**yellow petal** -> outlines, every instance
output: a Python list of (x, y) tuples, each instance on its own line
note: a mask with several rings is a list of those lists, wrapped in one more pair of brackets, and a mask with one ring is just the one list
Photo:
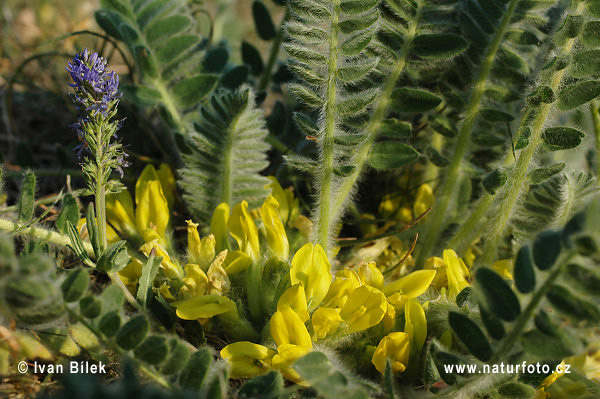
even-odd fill
[(320, 339), (325, 339), (329, 335), (335, 332), (338, 328), (341, 322), (343, 321), (337, 309), (322, 307), (318, 307), (314, 312), (312, 316), (312, 325), (314, 330), (315, 336), (315, 340)]
[(469, 286), (468, 280), (469, 276), (469, 272), (467, 267), (454, 251), (452, 249), (443, 251), (443, 258), (446, 265), (446, 272), (448, 281), (449, 297), (456, 297), (465, 287)]
[(126, 267), (117, 273), (119, 277), (123, 282), (132, 295), (136, 295), (137, 291), (137, 284), (139, 279), (141, 275), (143, 265), (141, 261), (136, 258), (132, 257), (130, 261)]
[(390, 302), (392, 302), (391, 296), (394, 294), (403, 296), (401, 301), (394, 301), (394, 306), (398, 307), (403, 305), (406, 300), (418, 297), (426, 291), (435, 277), (436, 271), (434, 270), (418, 270), (407, 275), (383, 287), (383, 291), (385, 295), (390, 297)]
[(302, 322), (306, 322), (310, 318), (307, 308), (307, 302), (305, 293), (303, 288), (301, 284), (297, 284), (286, 289), (279, 299), (277, 305), (277, 310), (282, 311), (286, 307), (291, 308), (300, 318)]
[(322, 302), (322, 306), (334, 308), (337, 307), (342, 307), (345, 303), (350, 292), (357, 288), (361, 285), (360, 279), (358, 275), (355, 271), (348, 268), (346, 268), (337, 272), (334, 280), (331, 284), (325, 297)]
[(494, 270), (504, 278), (507, 279), (513, 280), (513, 276), (511, 272), (512, 266), (512, 259), (506, 259), (502, 260), (499, 260), (493, 263), (492, 268)]
[(156, 170), (152, 164), (148, 164), (143, 170), (136, 182), (135, 189), (135, 198), (136, 206), (138, 205), (142, 195), (143, 187), (149, 183), (149, 182), (154, 181), (160, 182), (160, 179)]
[(140, 197), (136, 199), (137, 205), (135, 214), (136, 218), (136, 225), (145, 242), (152, 240), (157, 236), (162, 245), (165, 243), (165, 232), (170, 218), (168, 205), (161, 188), (159, 181), (150, 181), (140, 186)]
[(387, 301), (385, 295), (378, 289), (365, 285), (357, 288), (349, 294), (348, 299), (341, 309), (340, 314), (341, 318), (348, 324), (348, 328), (350, 333), (364, 330), (374, 326), (382, 320), (387, 310)]
[(163, 163), (159, 166), (157, 173), (164, 195), (167, 200), (170, 210), (173, 206), (175, 198), (176, 188), (175, 178), (173, 173), (170, 167), (167, 164)]
[(247, 341), (242, 341), (227, 345), (220, 353), (221, 357), (229, 361), (231, 365), (230, 374), (230, 378), (250, 378), (264, 374), (270, 370), (272, 359), (276, 352), (270, 348)]
[(281, 220), (287, 224), (289, 215), (290, 207), (288, 202), (288, 198), (286, 193), (277, 180), (274, 176), (268, 176), (268, 178), (271, 182), (264, 187), (271, 190), (271, 195), (275, 198), (279, 205), (277, 211)]
[(208, 277), (200, 267), (199, 265), (195, 264), (187, 264), (184, 268), (185, 276), (183, 280), (184, 285), (187, 289), (187, 293), (193, 296), (197, 296), (202, 295), (206, 292), (208, 285)]
[(438, 257), (430, 257), (425, 261), (424, 269), (429, 270), (435, 270), (436, 274), (433, 281), (431, 285), (435, 288), (439, 290), (443, 287), (447, 286), (446, 265), (443, 259)]
[(246, 201), (243, 201), (234, 207), (229, 218), (227, 226), (231, 235), (237, 242), (240, 250), (247, 253), (253, 260), (255, 263), (260, 257), (260, 248), (257, 227), (248, 211), (248, 205)]
[(211, 234), (201, 240), (198, 231), (198, 224), (194, 223), (190, 220), (187, 220), (187, 236), (189, 257), (191, 262), (200, 265), (201, 268), (206, 269), (215, 256), (215, 237)]
[(230, 276), (237, 274), (245, 270), (253, 264), (252, 260), (245, 252), (239, 251), (228, 251), (228, 253), (224, 263), (226, 272)]
[(383, 318), (382, 321), (385, 330), (390, 330), (394, 328), (396, 323), (396, 311), (394, 306), (388, 302), (387, 305), (386, 313)]
[(228, 204), (223, 202), (216, 207), (213, 213), (211, 220), (211, 234), (213, 234), (215, 238), (215, 251), (218, 253), (225, 249), (230, 249), (227, 242), (228, 228), (227, 229), (230, 209)]
[(409, 342), (410, 342), (408, 334), (401, 332), (393, 332), (384, 337), (379, 343), (372, 357), (372, 362), (381, 374), (385, 374), (387, 359), (390, 359), (393, 372), (403, 372), (406, 368), (409, 359), (410, 349)]
[(228, 292), (230, 288), (231, 284), (228, 276), (226, 270), (222, 266), (227, 256), (227, 249), (218, 254), (215, 258), (211, 264), (207, 272), (208, 283), (209, 281), (207, 292), (210, 294), (220, 294)]
[(309, 306), (309, 310), (313, 310), (320, 304), (327, 293), (332, 280), (331, 271), (331, 267), (324, 250), (319, 244), (314, 245), (309, 243), (303, 246), (297, 251), (292, 260), (290, 272), (290, 281), (292, 285), (302, 283), (305, 291)]
[(279, 204), (275, 197), (269, 195), (263, 204), (260, 210), (261, 217), (266, 233), (268, 246), (273, 255), (277, 256), (284, 259), (287, 259), (289, 255), (289, 245), (286, 232), (283, 224), (277, 211)]
[(383, 288), (384, 282), (384, 276), (374, 262), (367, 262), (369, 263), (364, 263), (359, 266), (358, 274), (362, 283), (366, 285), (369, 285), (380, 290)]
[(310, 349), (312, 348), (312, 341), (309, 333), (300, 317), (289, 307), (284, 307), (281, 311), (279, 310), (274, 313), (270, 321), (270, 329), (271, 335), (279, 350), (280, 345), (289, 344), (296, 345)]
[(159, 288), (160, 293), (163, 298), (169, 301), (174, 301), (176, 298), (171, 294), (170, 287), (167, 283), (168, 282), (163, 282)]
[(154, 250), (157, 257), (162, 257), (160, 267), (168, 278), (179, 279), (183, 277), (183, 271), (179, 265), (171, 261), (171, 260), (165, 248), (159, 243), (158, 239), (156, 239), (146, 243), (140, 247), (140, 251), (149, 257), (152, 250)]
[(132, 236), (136, 235), (137, 231), (134, 214), (133, 201), (130, 194), (126, 189), (118, 193), (108, 194), (106, 197), (106, 211), (107, 223), (115, 229), (120, 234), (126, 236)]
[(193, 320), (207, 318), (228, 313), (237, 315), (237, 308), (235, 303), (230, 299), (224, 296), (218, 295), (201, 295), (185, 300), (173, 302), (170, 304), (178, 309), (176, 312), (178, 317), (185, 320)]
[(411, 348), (411, 352), (416, 354), (420, 353), (427, 336), (427, 323), (424, 310), (423, 309), (419, 302), (413, 299), (409, 301), (405, 304), (405, 328), (404, 330), (409, 336)]

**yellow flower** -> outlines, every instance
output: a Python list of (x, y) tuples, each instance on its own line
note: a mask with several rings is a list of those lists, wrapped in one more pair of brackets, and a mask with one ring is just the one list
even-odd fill
[(386, 331), (391, 329), (394, 328), (396, 321), (396, 311), (393, 305), (388, 302), (386, 302), (387, 306), (386, 313), (383, 318), (382, 321), (383, 326)]
[(422, 184), (417, 190), (413, 206), (413, 212), (415, 217), (416, 217), (422, 214), (432, 207), (434, 203), (434, 197), (432, 187), (428, 184)]
[(136, 182), (135, 188), (136, 206), (139, 202), (138, 199), (141, 198), (141, 194), (144, 189), (144, 185), (151, 181), (159, 181), (161, 189), (165, 198), (168, 202), (169, 207), (173, 206), (174, 194), (176, 189), (174, 176), (169, 166), (163, 163), (159, 167), (158, 172), (153, 165), (149, 164), (145, 167)]
[(413, 299), (409, 301), (405, 304), (405, 325), (404, 332), (408, 334), (410, 343), (411, 353), (418, 354), (420, 353), (427, 336), (427, 323), (424, 310), (419, 302)]
[(313, 310), (320, 304), (327, 293), (331, 282), (331, 267), (324, 250), (319, 244), (314, 245), (309, 243), (301, 247), (295, 254), (291, 262), (290, 277), (290, 281), (292, 285), (302, 283), (309, 305), (309, 310)]
[(200, 267), (199, 265), (195, 264), (187, 264), (184, 268), (185, 276), (182, 280), (184, 284), (179, 291), (179, 296), (183, 298), (187, 298), (202, 295), (206, 292), (208, 285), (208, 277)]
[(248, 205), (246, 201), (243, 201), (234, 207), (230, 216), (227, 224), (230, 233), (238, 243), (239, 249), (247, 254), (255, 263), (260, 257), (260, 247), (257, 227), (248, 211)]
[(169, 209), (159, 181), (153, 180), (141, 185), (139, 191), (139, 196), (136, 196), (136, 209), (135, 213), (137, 230), (139, 231), (144, 241), (147, 242), (157, 239), (161, 244), (165, 244), (165, 234), (166, 228), (169, 222)]
[(273, 368), (280, 369), (286, 378), (294, 381), (300, 381), (299, 375), (290, 366), (299, 358), (312, 350), (312, 341), (309, 333), (301, 319), (290, 307), (285, 307), (280, 311), (275, 312), (272, 317), (270, 323), (270, 329), (271, 335), (277, 346), (278, 353), (273, 356), (272, 363)]
[(114, 194), (110, 194), (106, 196), (106, 214), (108, 223), (122, 236), (131, 237), (138, 234), (135, 222), (135, 216), (134, 212), (133, 201), (130, 194), (127, 190), (124, 190)]
[(250, 378), (264, 374), (271, 368), (272, 357), (277, 353), (270, 348), (247, 341), (242, 341), (227, 345), (220, 353), (221, 357), (229, 361), (231, 365), (230, 373), (230, 377), (235, 378)]
[(197, 230), (198, 224), (194, 223), (190, 220), (187, 220), (187, 239), (190, 262), (198, 265), (206, 270), (206, 269), (215, 256), (215, 237), (211, 234), (201, 239)]
[(365, 285), (357, 288), (350, 293), (346, 302), (341, 309), (340, 314), (341, 318), (346, 322), (350, 333), (364, 330), (374, 326), (382, 320), (387, 311), (387, 303), (385, 295), (378, 289)]
[(384, 276), (374, 262), (369, 262), (365, 264), (364, 263), (359, 266), (358, 275), (360, 278), (360, 280), (363, 284), (371, 286), (380, 290), (383, 288), (384, 282)]
[(227, 256), (224, 263), (227, 274), (231, 276), (241, 272), (245, 270), (253, 264), (252, 260), (245, 252), (239, 251), (228, 251)]
[(314, 335), (314, 340), (323, 339), (336, 331), (343, 320), (342, 319), (339, 313), (339, 309), (336, 309), (324, 307), (319, 307), (314, 312), (312, 316), (312, 324), (315, 336)]
[(277, 310), (282, 311), (286, 307), (291, 308), (300, 318), (302, 322), (306, 322), (310, 318), (307, 307), (307, 302), (305, 293), (303, 288), (301, 284), (296, 284), (286, 289), (279, 299), (277, 305)]
[(146, 243), (140, 247), (140, 251), (149, 257), (152, 250), (154, 250), (157, 257), (162, 257), (162, 261), (160, 266), (168, 278), (177, 279), (181, 279), (183, 276), (183, 271), (179, 265), (171, 261), (170, 257), (164, 247), (160, 244), (158, 238)]
[(278, 212), (280, 219), (283, 223), (285, 225), (294, 221), (299, 213), (299, 200), (295, 199), (291, 189), (284, 190), (274, 176), (268, 176), (268, 179), (272, 181), (264, 187), (271, 190), (271, 195), (276, 199), (279, 204)]
[(215, 248), (216, 252), (220, 252), (225, 249), (229, 249), (227, 242), (228, 232), (227, 228), (230, 210), (228, 203), (220, 203), (215, 209), (212, 216), (211, 221), (211, 225), (210, 229), (215, 238)]
[(168, 282), (164, 281), (159, 288), (159, 292), (163, 298), (169, 301), (174, 301), (176, 298), (171, 294), (170, 287), (167, 283)]
[(136, 296), (137, 288), (137, 283), (141, 275), (143, 265), (141, 261), (134, 257), (131, 257), (129, 263), (125, 268), (118, 272), (118, 276), (132, 294)]
[(435, 270), (418, 270), (407, 275), (383, 287), (383, 293), (388, 297), (388, 301), (397, 309), (401, 307), (409, 300), (417, 297), (424, 293), (431, 284), (436, 274)]
[(381, 374), (385, 374), (387, 359), (389, 359), (391, 363), (392, 372), (403, 372), (406, 368), (409, 359), (410, 351), (410, 339), (409, 335), (403, 332), (393, 332), (384, 337), (379, 343), (372, 357), (372, 362), (376, 368)]
[(443, 251), (443, 258), (446, 265), (446, 272), (448, 281), (449, 297), (456, 297), (465, 287), (469, 286), (468, 278), (470, 277), (469, 269), (453, 250), (449, 249)]
[(495, 271), (504, 278), (507, 279), (513, 280), (513, 276), (511, 272), (512, 266), (512, 259), (506, 259), (502, 260), (499, 260), (493, 263), (492, 268)]
[(322, 302), (323, 306), (335, 308), (336, 307), (342, 307), (345, 303), (350, 292), (357, 288), (362, 284), (357, 273), (353, 270), (347, 268), (337, 272), (334, 280), (331, 284), (325, 297)]
[[(565, 373), (567, 368), (566, 369), (566, 364), (564, 360), (560, 363), (560, 373), (559, 371), (555, 371), (544, 379), (540, 385), (539, 387), (542, 388), (547, 388), (558, 380), (558, 378), (562, 377)], [(557, 368), (558, 370), (558, 365)]]
[(434, 279), (431, 285), (438, 290), (441, 290), (442, 287), (446, 287), (447, 285), (446, 265), (443, 259), (438, 257), (431, 257), (426, 260), (424, 267), (425, 270), (435, 270), (436, 272)]
[(287, 259), (289, 255), (289, 244), (284, 226), (277, 211), (279, 204), (277, 200), (271, 195), (269, 195), (263, 204), (260, 210), (261, 218), (265, 228), (268, 246), (271, 251), (274, 255), (284, 259)]
[(237, 308), (235, 303), (230, 299), (224, 296), (218, 295), (201, 295), (189, 299), (173, 302), (170, 304), (177, 308), (176, 313), (179, 318), (186, 320), (206, 319), (218, 315), (226, 315), (228, 318), (237, 319)]
[(210, 294), (222, 294), (228, 292), (230, 288), (231, 284), (228, 276), (226, 270), (222, 266), (227, 256), (227, 250), (224, 250), (215, 257), (209, 268), (207, 272), (208, 285), (207, 292)]

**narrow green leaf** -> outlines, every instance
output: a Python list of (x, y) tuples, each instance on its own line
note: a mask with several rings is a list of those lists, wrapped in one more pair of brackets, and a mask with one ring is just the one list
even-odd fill
[(449, 159), (440, 154), (436, 149), (431, 146), (428, 146), (425, 153), (426, 155), (433, 164), (438, 167), (444, 167), (448, 166), (450, 162)]
[(165, 41), (156, 51), (156, 59), (161, 64), (168, 64), (183, 56), (186, 52), (199, 43), (199, 36), (188, 34), (181, 35), (175, 36)]
[(303, 64), (290, 59), (289, 67), (296, 75), (310, 84), (317, 86), (323, 84), (325, 81), (325, 77), (319, 74), (319, 71), (311, 67), (306, 66)]
[(395, 142), (383, 142), (375, 143), (371, 149), (368, 160), (371, 166), (379, 170), (387, 170), (401, 167), (412, 162), (418, 158), (419, 154), (415, 149), (403, 143)]
[(533, 184), (539, 184), (554, 176), (562, 171), (565, 167), (567, 163), (561, 162), (545, 168), (539, 168), (532, 171), (527, 175), (532, 185)]
[(596, 47), (600, 46), (600, 34), (599, 36), (600, 28), (600, 21), (591, 21), (586, 23), (581, 34), (581, 39), (583, 43), (590, 47)]
[(377, 63), (377, 59), (371, 59), (366, 61), (353, 64), (353, 65), (342, 67), (338, 69), (338, 76), (341, 81), (345, 83), (353, 82), (362, 79), (376, 67)]
[(243, 385), (239, 392), (240, 399), (279, 399), (283, 392), (283, 377), (278, 371), (271, 371), (264, 375), (252, 378), (247, 383)]
[(88, 208), (86, 214), (86, 227), (88, 234), (89, 239), (93, 248), (93, 251), (96, 258), (100, 257), (101, 250), (99, 238), (99, 230), (95, 214), (95, 209), (94, 203), (89, 203)]
[(289, 3), (290, 8), (299, 16), (304, 19), (307, 19), (315, 21), (327, 21), (331, 18), (331, 14), (327, 8), (320, 4), (316, 1), (308, 0), (290, 0)]
[(600, 71), (600, 50), (595, 49), (593, 50), (582, 51), (574, 55), (572, 61), (570, 65), (570, 75), (576, 78), (583, 78), (595, 75)]
[(468, 303), (472, 293), (472, 288), (468, 286), (467, 286), (457, 294), (456, 299), (456, 303), (458, 307), (462, 307), (466, 305)]
[(521, 312), (520, 302), (510, 287), (499, 274), (489, 268), (481, 267), (476, 271), (476, 282), (484, 294), (485, 298), (490, 310), (501, 319), (507, 321), (513, 321)]
[(559, 93), (558, 100), (558, 107), (562, 110), (569, 110), (580, 106), (592, 100), (600, 95), (600, 81), (596, 80), (591, 80), (589, 81), (582, 81), (569, 85)]
[(492, 122), (510, 122), (514, 119), (513, 115), (503, 111), (495, 109), (489, 108), (482, 108), (480, 111), (481, 116), (485, 119)]
[(98, 323), (98, 328), (102, 334), (109, 338), (114, 336), (118, 332), (121, 325), (121, 318), (116, 310), (111, 312), (105, 313), (100, 319)]
[(450, 58), (460, 54), (467, 49), (468, 45), (467, 41), (458, 35), (446, 33), (422, 34), (414, 38), (413, 45), (413, 52), (418, 56), (425, 59), (430, 59), (434, 60)]
[(600, 310), (597, 304), (590, 302), (579, 297), (566, 287), (559, 285), (553, 285), (547, 293), (546, 296), (548, 300), (555, 308), (566, 316), (578, 322), (581, 321), (586, 321), (592, 323), (600, 322)]
[(376, 11), (368, 14), (355, 19), (348, 19), (340, 22), (338, 26), (339, 26), (341, 32), (345, 34), (349, 34), (357, 31), (366, 29), (370, 27), (377, 21), (379, 16)]
[(28, 170), (24, 175), (19, 195), (18, 206), (18, 218), (19, 222), (25, 222), (30, 220), (34, 217), (35, 203), (36, 177), (32, 171)]
[(261, 74), (263, 70), (264, 66), (262, 58), (258, 49), (251, 44), (246, 41), (242, 41), (241, 49), (242, 59), (244, 63), (250, 67), (251, 74), (256, 76)]
[(410, 123), (399, 121), (394, 118), (388, 118), (381, 122), (379, 131), (379, 135), (390, 138), (409, 138), (411, 135), (411, 127)]
[(452, 137), (457, 136), (458, 132), (456, 128), (452, 122), (447, 118), (443, 116), (439, 115), (432, 115), (429, 122), (432, 128), (438, 133), (446, 137)]
[(534, 240), (532, 252), (534, 261), (537, 267), (541, 270), (548, 270), (554, 265), (561, 251), (561, 235), (559, 231), (543, 231), (538, 234)]
[(343, 13), (350, 15), (356, 15), (370, 10), (374, 8), (379, 2), (379, 0), (343, 0), (340, 5)]
[(63, 198), (62, 203), (62, 209), (58, 216), (56, 220), (56, 225), (58, 230), (63, 234), (67, 233), (67, 221), (71, 222), (74, 226), (78, 223), (80, 214), (79, 213), (79, 209), (76, 201), (74, 197), (70, 194), (66, 194)]
[(372, 91), (355, 96), (345, 100), (337, 104), (336, 107), (339, 114), (343, 116), (350, 116), (361, 112), (365, 110), (368, 105), (372, 103), (375, 99), (377, 94), (375, 91)]
[(477, 324), (468, 317), (459, 312), (449, 311), (449, 323), (451, 327), (462, 342), (477, 359), (484, 361), (489, 360), (492, 354), (492, 349), (490, 344)]
[(568, 15), (560, 31), (560, 33), (565, 35), (568, 38), (574, 38), (578, 36), (582, 31), (584, 27), (584, 19), (582, 15)]
[(171, 338), (169, 341), (169, 353), (168, 357), (163, 365), (160, 372), (166, 375), (173, 375), (179, 372), (184, 366), (187, 362), (190, 356), (190, 351), (186, 345), (182, 343), (179, 339), (175, 338)]
[(286, 30), (289, 35), (293, 38), (301, 42), (312, 44), (322, 43), (328, 39), (329, 35), (326, 31), (317, 27), (313, 26), (306, 25), (302, 23), (294, 22), (289, 22), (286, 26)]
[(505, 143), (506, 141), (505, 137), (492, 133), (486, 130), (477, 130), (472, 133), (471, 138), (474, 143), (480, 146), (485, 147), (493, 147), (501, 145)]
[[(136, 45), (133, 51), (136, 62), (142, 74), (145, 79), (156, 79), (159, 74), (159, 70), (157, 61), (154, 53), (153, 53), (146, 47), (142, 45)], [(124, 36), (127, 36), (127, 33), (133, 33), (137, 36), (137, 32), (132, 28), (125, 24), (121, 25), (121, 30), (124, 31)], [(134, 42), (137, 41), (137, 37), (134, 38), (129, 38), (130, 42)]]
[(506, 37), (509, 41), (519, 45), (534, 45), (536, 46), (540, 44), (540, 40), (535, 34), (530, 31), (522, 30), (512, 30), (507, 32)]
[(261, 1), (255, 0), (252, 5), (252, 13), (256, 30), (260, 38), (267, 41), (272, 40), (276, 35), (276, 30), (274, 25), (269, 11), (266, 7)]
[(129, 256), (127, 252), (126, 243), (125, 241), (119, 241), (109, 245), (107, 249), (102, 253), (97, 262), (97, 270), (103, 271), (107, 273), (112, 272), (117, 272), (121, 270), (126, 267), (129, 261)]
[(203, 98), (213, 90), (218, 80), (218, 75), (208, 74), (201, 74), (181, 80), (172, 86), (172, 92), (179, 106), (184, 108), (200, 104)]
[(574, 354), (572, 350), (559, 339), (555, 337), (547, 335), (537, 330), (533, 330), (524, 334), (521, 338), (521, 345), (524, 351), (528, 353), (543, 359), (557, 360), (561, 360)]
[(483, 187), (489, 194), (494, 195), (506, 182), (508, 177), (506, 173), (498, 169), (496, 169), (485, 177), (482, 182)]
[(323, 98), (313, 91), (303, 85), (297, 84), (291, 84), (287, 86), (291, 92), (303, 103), (312, 107), (317, 108), (321, 107), (324, 103)]
[(341, 165), (343, 166), (338, 166), (334, 167), (333, 172), (336, 175), (342, 177), (346, 177), (351, 175), (356, 170), (356, 166), (352, 165)]
[(118, 346), (126, 350), (133, 349), (140, 344), (147, 334), (149, 329), (149, 323), (145, 316), (140, 314), (135, 316), (128, 321), (118, 332), (115, 339)]
[(355, 34), (348, 39), (340, 46), (340, 50), (341, 54), (348, 56), (356, 55), (360, 53), (368, 46), (371, 41), (373, 37), (373, 33), (370, 31), (362, 31)]
[(76, 269), (70, 273), (61, 285), (61, 289), (63, 293), (63, 297), (65, 302), (69, 303), (74, 302), (80, 299), (82, 295), (86, 292), (89, 282), (89, 275), (87, 271), (83, 269)]
[(69, 246), (78, 257), (88, 266), (94, 267), (94, 265), (89, 256), (85, 248), (82, 240), (77, 230), (73, 224), (69, 221), (67, 221), (67, 231), (70, 239), (71, 245)]
[(180, 375), (179, 382), (182, 388), (197, 391), (201, 388), (212, 363), (212, 356), (209, 350), (203, 348), (191, 354), (191, 355)]
[(161, 103), (162, 99), (161, 93), (149, 87), (138, 85), (123, 85), (121, 89), (125, 97), (129, 99), (129, 100), (138, 104), (147, 106), (156, 105)]
[(323, 55), (311, 49), (287, 43), (283, 45), (283, 46), (290, 56), (296, 59), (301, 62), (306, 64), (310, 66), (320, 66), (327, 62), (327, 58)]
[(527, 293), (532, 292), (535, 287), (536, 282), (536, 278), (531, 257), (530, 247), (527, 245), (521, 247), (516, 256), (514, 267), (514, 276), (515, 284), (518, 290), (523, 293)]
[(247, 81), (250, 70), (247, 65), (241, 65), (233, 68), (224, 73), (221, 77), (220, 84), (224, 87), (231, 89), (235, 89), (239, 87)]
[(98, 25), (110, 36), (118, 40), (123, 41), (124, 39), (120, 29), (120, 25), (124, 22), (123, 21), (120, 15), (114, 12), (106, 10), (97, 10), (94, 14), (95, 19)]
[(365, 141), (367, 137), (365, 134), (346, 134), (342, 135), (334, 136), (334, 143), (339, 145), (346, 146), (354, 146)]
[(397, 88), (392, 94), (393, 107), (399, 112), (415, 113), (424, 112), (436, 108), (441, 103), (442, 99), (436, 95), (430, 92), (424, 90), (404, 88)]
[(159, 267), (162, 261), (162, 257), (156, 257), (154, 251), (152, 251), (146, 262), (143, 266), (141, 275), (139, 279), (138, 285), (138, 289), (137, 293), (136, 298), (143, 308), (146, 308), (150, 297), (152, 294), (152, 285), (155, 278), (159, 270)]
[(502, 339), (505, 335), (505, 329), (501, 321), (488, 310), (481, 303), (479, 307), (482, 321), (491, 338), (498, 340)]
[(515, 150), (523, 149), (524, 148), (529, 144), (529, 140), (531, 135), (531, 130), (527, 127), (525, 127), (521, 132), (518, 139), (516, 144), (515, 145)]
[(147, 337), (140, 345), (135, 348), (134, 354), (137, 359), (152, 365), (158, 365), (164, 361), (167, 358), (169, 351), (165, 337), (154, 335)]
[(146, 28), (145, 33), (146, 40), (150, 46), (155, 47), (163, 40), (171, 37), (188, 29), (191, 25), (191, 21), (190, 16), (179, 14), (161, 18), (152, 21)]
[(318, 126), (314, 122), (314, 121), (309, 118), (305, 115), (297, 112), (292, 115), (292, 118), (296, 125), (300, 130), (303, 135), (307, 135), (316, 136), (319, 130)]
[(220, 47), (214, 47), (207, 51), (204, 58), (202, 62), (203, 70), (207, 73), (220, 73), (226, 65), (229, 58), (229, 53), (226, 48)]

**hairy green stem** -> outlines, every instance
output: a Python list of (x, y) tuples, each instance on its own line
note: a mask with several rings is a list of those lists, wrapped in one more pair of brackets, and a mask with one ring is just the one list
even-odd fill
[(368, 124), (365, 129), (367, 133), (368, 138), (358, 149), (353, 159), (353, 163), (356, 167), (352, 173), (342, 181), (331, 212), (334, 219), (337, 219), (343, 211), (344, 204), (352, 191), (367, 161), (370, 149), (373, 144), (391, 101), (391, 95), (395, 88), (397, 81), (405, 70), (413, 39), (416, 35), (422, 5), (420, 0), (419, 0), (416, 15), (409, 23), (402, 50), (391, 71), (384, 83), (383, 89), (375, 103), (373, 114)]
[(425, 232), (422, 246), (418, 254), (416, 263), (417, 267), (422, 267), (426, 259), (430, 254), (443, 227), (447, 210), (456, 188), (462, 162), (470, 141), (471, 132), (480, 110), (481, 102), (492, 67), (504, 35), (507, 30), (519, 0), (511, 0), (503, 16), (499, 26), (489, 47), (481, 66), (478, 77), (475, 83), (473, 92), (466, 110), (465, 117), (453, 151), (453, 156), (440, 190), (440, 194), (436, 196), (436, 203), (428, 220), (428, 225)]
[(591, 113), (595, 137), (596, 151), (596, 167), (597, 169), (596, 174), (597, 180), (597, 184), (600, 185), (600, 111), (597, 101), (593, 100), (590, 104), (590, 109)]
[[(79, 189), (73, 191), (70, 193), (62, 193), (57, 195), (53, 195), (48, 197), (40, 199), (34, 202), (36, 207), (42, 205), (51, 204), (63, 198), (68, 194), (76, 196), (81, 195), (86, 192), (86, 189)], [(4, 208), (0, 208), (0, 214), (5, 213), (12, 212), (16, 212), (18, 209), (18, 205), (12, 205)], [(36, 176), (38, 176), (36, 172)]]
[(266, 89), (270, 81), (272, 71), (278, 56), (281, 43), (283, 37), (285, 24), (288, 18), (289, 14), (289, 8), (290, 7), (286, 6), (286, 11), (283, 18), (276, 35), (272, 43), (270, 51), (268, 60), (258, 85), (258, 90), (262, 91)]
[[(533, 157), (541, 142), (542, 131), (546, 120), (553, 108), (552, 104), (543, 103), (539, 106), (538, 111), (532, 123), (530, 142), (522, 151), (519, 156), (514, 170), (509, 177), (509, 181), (505, 184), (506, 192), (500, 203), (498, 212), (490, 223), (491, 231), (489, 236), (486, 240), (483, 250), (483, 256), (480, 263), (485, 265), (492, 263), (496, 255), (497, 244), (500, 239), (517, 203), (519, 197), (527, 185), (526, 180), (527, 172)], [(558, 92), (563, 77), (566, 72), (566, 68), (551, 73), (547, 80), (553, 92)], [(563, 57), (569, 55), (577, 38), (571, 38), (566, 40), (558, 56)], [(579, 15), (585, 6), (585, 2), (578, 2), (574, 15)]]
[(96, 176), (94, 176), (95, 180), (95, 207), (100, 247), (100, 252), (103, 252), (107, 245), (106, 211), (105, 204), (105, 189), (104, 178), (106, 173), (109, 173), (104, 166), (104, 155), (103, 151), (108, 144), (109, 138), (106, 139), (107, 143), (103, 142), (105, 141), (102, 130), (102, 126), (97, 128), (96, 137)]
[(316, 220), (317, 228), (317, 234), (316, 241), (324, 248), (326, 252), (329, 252), (329, 240), (333, 222), (333, 214), (331, 205), (332, 195), (334, 154), (334, 137), (336, 126), (337, 115), (336, 100), (338, 57), (338, 36), (339, 30), (338, 23), (340, 11), (340, 0), (333, 0), (334, 10), (332, 16), (332, 20), (329, 46), (328, 71), (328, 75), (326, 93), (326, 100), (324, 114), (324, 130), (321, 139), (322, 169), (319, 174), (317, 187), (319, 188), (318, 201), (319, 206)]
[[(32, 226), (19, 230), (17, 234), (30, 236), (34, 238), (46, 241), (56, 245), (67, 246), (71, 244), (70, 238), (67, 236), (54, 231)], [(0, 230), (4, 231), (10, 234), (23, 226), (23, 224), (17, 223), (4, 218), (0, 218)], [(88, 254), (92, 256), (94, 254), (92, 246), (89, 242), (83, 242), (84, 247)]]
[(448, 248), (452, 248), (460, 254), (469, 246), (476, 237), (480, 235), (487, 225), (483, 220), (489, 208), (493, 202), (496, 196), (486, 193), (464, 223), (461, 226), (453, 238), (449, 242), (447, 246)]

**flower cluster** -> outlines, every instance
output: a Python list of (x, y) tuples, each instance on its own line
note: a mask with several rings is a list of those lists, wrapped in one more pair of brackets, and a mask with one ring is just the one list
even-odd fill
[(79, 120), (72, 125), (81, 143), (76, 149), (80, 158), (85, 151), (96, 158), (95, 162), (88, 159), (84, 162), (83, 169), (91, 189), (95, 189), (96, 184), (105, 184), (112, 170), (116, 170), (123, 174), (122, 168), (128, 166), (123, 149), (121, 144), (110, 140), (117, 138), (116, 133), (122, 125), (123, 120), (111, 120), (117, 113), (117, 108), (121, 94), (118, 90), (119, 76), (106, 68), (107, 60), (96, 53), (91, 53), (86, 49), (81, 53), (76, 55), (68, 64), (66, 68), (74, 82), (69, 84), (73, 89), (73, 99), (79, 111)]

